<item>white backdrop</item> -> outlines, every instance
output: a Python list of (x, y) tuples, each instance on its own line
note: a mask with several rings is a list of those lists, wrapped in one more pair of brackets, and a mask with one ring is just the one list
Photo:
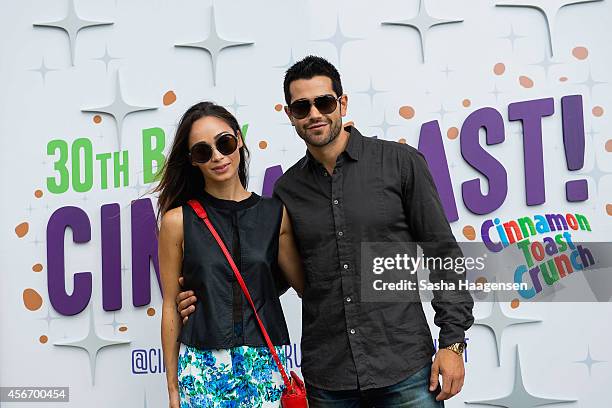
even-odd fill
[[(45, 405), (83, 407), (162, 407), (168, 405), (160, 342), (161, 294), (151, 266), (150, 303), (134, 306), (132, 276), (132, 223), (147, 213), (131, 214), (130, 201), (148, 198), (147, 154), (143, 158), (143, 129), (162, 128), (167, 151), (179, 116), (196, 101), (211, 100), (227, 106), (247, 128), (246, 140), (252, 154), (250, 189), (261, 194), (267, 169), (280, 165), (285, 170), (304, 154), (305, 148), (281, 110), (283, 73), (292, 62), (311, 53), (326, 57), (339, 68), (349, 101), (348, 117), (365, 134), (418, 146), (421, 124), (436, 120), (440, 128), (458, 211), (451, 225), (458, 241), (480, 240), (480, 225), (487, 219), (507, 220), (543, 213), (582, 213), (588, 218), (593, 231), (575, 233), (575, 241), (609, 241), (612, 224), (612, 128), (609, 117), (612, 106), (612, 30), (608, 25), (612, 4), (607, 0), (564, 6), (565, 0), (484, 1), (422, 0), (421, 13), (457, 22), (426, 28), (417, 17), (419, 0), (343, 1), (276, 1), (140, 0), (34, 0), (0, 1), (0, 129), (1, 189), (0, 246), (1, 387), (70, 386), (70, 402)], [(479, 324), (469, 330), (465, 388), (446, 406), (459, 408), (466, 401), (498, 400), (498, 406), (519, 407), (536, 406), (537, 400), (521, 399), (525, 393), (545, 399), (574, 401), (551, 406), (608, 407), (612, 368), (610, 303), (481, 303), (475, 307), (475, 317), (482, 320), (501, 307), (503, 328), (498, 328), (500, 366), (493, 331)], [(488, 189), (486, 179), (462, 158), (458, 135), (465, 117), (482, 107), (493, 107), (505, 120), (505, 142), (484, 148), (506, 168), (509, 191), (501, 206), (485, 216), (468, 211), (461, 197), (461, 183), (473, 178), (482, 178), (484, 195)], [(553, 97), (555, 114), (542, 119), (546, 200), (538, 206), (526, 205), (521, 124), (507, 119), (509, 103)], [(51, 217), (57, 211), (70, 221), (75, 214), (90, 221), (91, 238), (77, 244), (69, 227), (64, 238), (66, 295), (73, 293), (75, 272), (91, 272), (92, 291), (81, 312), (71, 317), (52, 303), (49, 286), (59, 287), (56, 274), (49, 283), (49, 266), (61, 255), (48, 239)], [(108, 289), (122, 300), (120, 309), (107, 312), (103, 307), (101, 206), (114, 203), (120, 206), (120, 260), (121, 287)], [(584, 166), (578, 171), (568, 171), (563, 145), (561, 96), (581, 95), (586, 136)], [(293, 290), (281, 297), (294, 344), (291, 363), (299, 366), (300, 304)], [(253, 43), (210, 53), (202, 49), (174, 46), (209, 39), (214, 9), (216, 35), (225, 40)], [(564, 182), (582, 177), (588, 181), (588, 200), (573, 203), (566, 201)], [(65, 31), (35, 24), (63, 25), (70, 30), (83, 25), (79, 19), (113, 24), (85, 28), (69, 37)], [(406, 21), (423, 29), (423, 54), (415, 26), (387, 26), (381, 22)], [(575, 274), (563, 279), (564, 286), (585, 284), (582, 276)], [(504, 327), (514, 318), (533, 319), (541, 322)], [(66, 154), (66, 183), (61, 177), (62, 148)], [(130, 158), (124, 173), (115, 171), (125, 158)], [(501, 7), (503, 2), (533, 7)], [(432, 320), (432, 308), (426, 304), (427, 317)], [(545, 15), (532, 6), (545, 5)], [(212, 59), (217, 61), (214, 84)], [(76, 17), (63, 21), (76, 8)], [(2, 406), (30, 406), (3, 402)]]

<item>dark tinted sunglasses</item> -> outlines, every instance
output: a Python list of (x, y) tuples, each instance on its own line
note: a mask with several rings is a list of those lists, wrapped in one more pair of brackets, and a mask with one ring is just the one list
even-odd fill
[(308, 99), (300, 99), (293, 102), (289, 105), (289, 111), (292, 116), (297, 119), (304, 119), (309, 113), (313, 104), (321, 114), (329, 114), (335, 111), (338, 105), (338, 101), (342, 96), (338, 97), (329, 94), (315, 97), (313, 102)]
[[(219, 135), (215, 141), (215, 149), (220, 153), (225, 156), (229, 155), (235, 152), (238, 146), (238, 141), (237, 136), (228, 132)], [(192, 163), (198, 163), (202, 164), (207, 162), (212, 158), (213, 152), (213, 147), (205, 142), (199, 142), (193, 145), (189, 153)]]

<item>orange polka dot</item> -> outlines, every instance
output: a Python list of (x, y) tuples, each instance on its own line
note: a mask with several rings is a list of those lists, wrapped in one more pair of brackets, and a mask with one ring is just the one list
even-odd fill
[(404, 138), (400, 138), (398, 141), (398, 143), (402, 144), (406, 144), (406, 139)]
[(42, 344), (46, 344), (48, 341), (48, 337), (45, 335), (41, 335), (39, 338), (39, 342)]
[(447, 133), (447, 137), (451, 140), (453, 140), (457, 138), (459, 134), (459, 132), (458, 128), (454, 127), (452, 127), (448, 129)]
[(258, 145), (260, 149), (264, 150), (265, 149), (267, 148), (268, 144), (267, 142), (262, 140), (263, 141), (260, 141)]
[(401, 106), (399, 110), (399, 114), (402, 118), (407, 119), (412, 119), (415, 115), (415, 111), (413, 107), (409, 106)]
[(607, 204), (606, 207), (606, 211), (609, 216), (612, 216), (612, 204)]
[(29, 288), (24, 290), (22, 296), (25, 307), (29, 310), (32, 311), (38, 310), (42, 305), (43, 301), (39, 293), (33, 289)]
[(604, 110), (603, 107), (599, 106), (594, 106), (592, 110), (592, 114), (596, 117), (600, 117), (604, 114)]
[(42, 264), (38, 263), (32, 266), (32, 270), (35, 272), (40, 272), (44, 269), (43, 268)]
[(168, 106), (172, 104), (176, 101), (177, 97), (174, 91), (170, 90), (163, 95), (163, 104), (164, 106)]
[(482, 277), (477, 278), (475, 282), (476, 283), (479, 285), (482, 285), (487, 283), (487, 281), (486, 277), (480, 276)]
[(493, 72), (497, 75), (503, 75), (505, 72), (506, 68), (505, 64), (500, 62), (501, 63), (497, 63), (494, 65)]
[(565, 76), (563, 76), (559, 78), (559, 81), (562, 82), (567, 82), (568, 80), (569, 79)]
[(276, 104), (274, 108), (277, 112), (279, 112), (283, 109), (283, 105), (281, 104)]
[(474, 240), (476, 237), (476, 235), (474, 227), (470, 225), (465, 225), (462, 231), (464, 236), (469, 240)]
[(520, 76), (519, 78), (519, 82), (522, 87), (527, 88), (532, 88), (534, 85), (534, 83), (532, 79), (526, 76)]
[(469, 107), (471, 106), (471, 102), (469, 98), (468, 100), (467, 98), (462, 101), (462, 105), (465, 107)]
[(150, 316), (154, 316), (156, 314), (156, 310), (152, 307), (149, 307), (147, 310), (147, 315)]
[(572, 53), (572, 54), (576, 59), (581, 60), (585, 60), (588, 56), (589, 53), (587, 48), (582, 46), (580, 46), (573, 48)]
[(126, 332), (128, 330), (127, 326), (121, 326), (118, 330), (121, 332)]
[(511, 308), (514, 309), (518, 308), (520, 304), (520, 300), (517, 298), (516, 298), (511, 301)]
[(43, 195), (43, 191), (39, 189), (37, 189), (36, 191), (35, 189), (34, 196), (37, 198), (41, 198)]
[(96, 125), (97, 124), (101, 123), (102, 119), (100, 115), (96, 115), (93, 117), (93, 121)]
[(22, 222), (24, 223), (21, 223), (15, 227), (15, 231), (16, 235), (20, 238), (23, 238), (28, 233), (29, 229), (29, 224), (26, 222)]
[(605, 146), (605, 150), (608, 152), (612, 152), (612, 139), (608, 139), (610, 140), (606, 141)]

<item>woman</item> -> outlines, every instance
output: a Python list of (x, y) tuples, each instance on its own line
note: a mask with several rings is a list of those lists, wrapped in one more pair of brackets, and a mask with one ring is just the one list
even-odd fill
[[(155, 191), (159, 192), (158, 204), (161, 223), (159, 238), (159, 260), (163, 294), (162, 340), (170, 407), (279, 407), (284, 384), (249, 305), (245, 298), (222, 251), (206, 226), (186, 201), (196, 198), (205, 208), (213, 225), (222, 238), (240, 271), (276, 350), (284, 364), (284, 345), (289, 343), (288, 331), (279, 299), (285, 280), (301, 295), (303, 280), (300, 261), (293, 238), (289, 217), (281, 202), (274, 198), (264, 198), (247, 191), (247, 150), (237, 121), (224, 107), (208, 102), (201, 102), (188, 109), (179, 123), (171, 151), (163, 169), (160, 183)], [(175, 298), (179, 291), (178, 277), (183, 276), (185, 288), (194, 291), (198, 298), (195, 312), (183, 326), (175, 304)]]

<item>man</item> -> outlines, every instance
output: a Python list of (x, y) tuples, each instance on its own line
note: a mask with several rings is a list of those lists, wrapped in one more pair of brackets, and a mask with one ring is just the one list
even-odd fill
[[(284, 79), (285, 111), (297, 133), (306, 143), (308, 153), (278, 180), (274, 192), (284, 203), (291, 218), (298, 247), (304, 263), (305, 285), (302, 300), (302, 370), (311, 407), (357, 407), (361, 406), (442, 407), (444, 401), (460, 392), (464, 379), (463, 353), (465, 332), (473, 322), (471, 296), (466, 291), (434, 292), (435, 324), (440, 327), (439, 348), (432, 365), (433, 344), (430, 331), (420, 302), (369, 302), (361, 300), (361, 244), (367, 242), (411, 243), (420, 242), (426, 256), (462, 256), (444, 213), (424, 157), (415, 148), (393, 142), (364, 137), (352, 126), (343, 127), (342, 119), (347, 113), (348, 97), (343, 94), (339, 73), (333, 65), (320, 57), (308, 56), (289, 68)], [(184, 292), (176, 299), (184, 317), (192, 311), (195, 299), (190, 292)], [(448, 279), (443, 271), (431, 270), (430, 281)], [(452, 272), (450, 279), (459, 280), (463, 275)]]

